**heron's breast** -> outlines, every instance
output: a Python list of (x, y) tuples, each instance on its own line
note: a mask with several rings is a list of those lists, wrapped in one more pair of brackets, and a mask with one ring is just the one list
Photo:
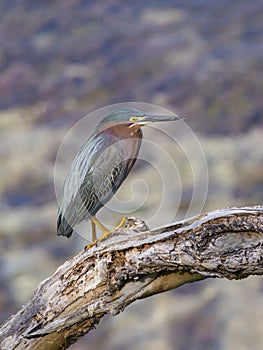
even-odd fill
[(136, 128), (130, 128), (127, 124), (113, 126), (106, 131), (109, 137), (111, 144), (114, 144), (113, 150), (121, 155), (121, 154), (125, 157), (130, 157), (132, 158), (137, 156), (141, 144), (142, 136), (142, 132), (139, 126)]

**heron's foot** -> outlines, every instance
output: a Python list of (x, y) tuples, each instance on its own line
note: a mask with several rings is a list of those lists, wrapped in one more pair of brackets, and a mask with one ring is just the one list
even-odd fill
[(111, 234), (123, 227), (127, 220), (126, 216), (125, 218), (124, 216), (118, 226), (115, 226), (117, 227), (111, 230), (108, 230), (104, 232), (103, 231), (103, 235), (98, 239), (99, 242), (103, 240)]
[(86, 251), (95, 245), (103, 240), (109, 235), (113, 232), (115, 231), (113, 230), (103, 230), (103, 235), (99, 238), (94, 241), (86, 246), (85, 246), (84, 250)]
[(94, 221), (94, 218), (91, 219), (92, 223), (96, 225), (100, 228), (103, 233), (103, 234), (100, 238), (96, 239), (94, 239), (92, 243), (89, 244), (83, 249), (87, 250), (94, 246), (95, 245), (99, 242), (103, 241), (106, 238), (111, 234), (117, 230), (123, 227), (127, 220), (126, 216), (125, 218), (124, 216), (118, 226), (114, 229), (110, 230), (107, 230), (104, 225), (102, 225), (96, 218)]
[(85, 246), (84, 249), (86, 251), (90, 249), (92, 247), (97, 244), (97, 240)]
[(108, 230), (104, 231), (102, 236), (98, 239), (98, 242), (100, 242), (104, 240), (106, 238), (111, 234), (117, 230), (118, 230), (123, 227), (123, 226), (125, 223), (127, 219), (126, 218), (122, 218), (121, 221), (118, 226), (117, 226), (113, 229), (112, 230)]
[(113, 230), (110, 231), (115, 232), (113, 231), (117, 230), (123, 227), (127, 220), (126, 216), (125, 218), (124, 216), (121, 221), (117, 227)]

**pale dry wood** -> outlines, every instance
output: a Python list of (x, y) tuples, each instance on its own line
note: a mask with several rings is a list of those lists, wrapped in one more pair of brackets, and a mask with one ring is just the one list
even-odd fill
[(143, 223), (136, 219), (129, 219), (125, 229), (119, 230), (89, 250), (81, 252), (58, 268), (55, 274), (41, 283), (30, 300), (0, 328), (0, 349), (65, 349), (94, 327), (105, 314), (116, 315), (133, 301), (180, 286), (180, 285), (208, 277), (215, 277), (233, 279), (241, 279), (251, 275), (263, 275), (263, 206), (252, 207), (223, 209), (153, 230), (148, 230)]

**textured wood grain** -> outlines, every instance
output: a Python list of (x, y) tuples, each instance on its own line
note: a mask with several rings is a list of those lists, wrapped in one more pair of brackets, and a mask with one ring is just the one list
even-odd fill
[(93, 328), (105, 314), (115, 315), (135, 300), (172, 289), (184, 284), (208, 277), (214, 277), (232, 279), (241, 279), (251, 275), (263, 275), (263, 206), (230, 208), (215, 211), (153, 230), (149, 230), (143, 222), (134, 218), (128, 218), (126, 228), (117, 231), (101, 242), (87, 251), (83, 251), (57, 269), (55, 274), (41, 283), (30, 300), (0, 328), (0, 349), (65, 349)]

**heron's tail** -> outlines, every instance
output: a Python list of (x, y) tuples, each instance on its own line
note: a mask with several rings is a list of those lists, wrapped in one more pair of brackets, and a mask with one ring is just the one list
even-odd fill
[(63, 217), (61, 213), (59, 213), (57, 221), (57, 235), (67, 236), (65, 237), (70, 238), (73, 232), (73, 228), (68, 224), (67, 220)]

